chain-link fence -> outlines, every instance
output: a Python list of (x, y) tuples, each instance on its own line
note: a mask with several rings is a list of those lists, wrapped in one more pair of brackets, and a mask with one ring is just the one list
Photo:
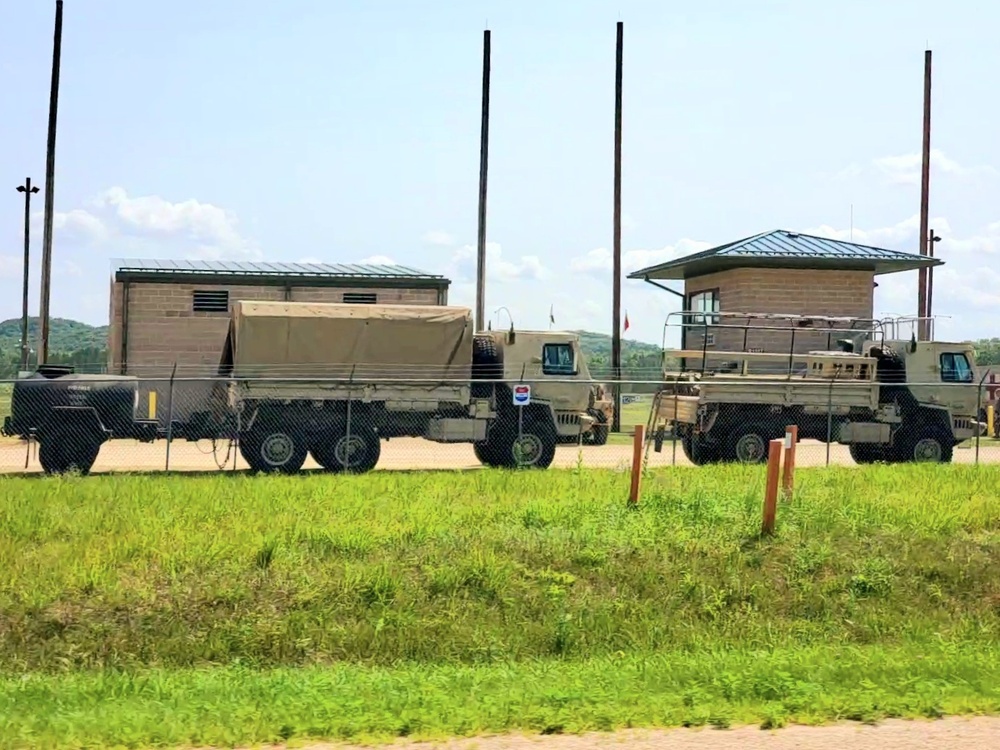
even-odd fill
[(764, 461), (769, 440), (784, 435), (786, 425), (799, 426), (798, 466), (846, 465), (918, 461), (976, 463), (1000, 462), (1000, 443), (994, 412), (998, 396), (992, 383), (888, 384), (785, 379), (715, 378), (710, 382), (663, 383), (652, 380), (620, 382), (620, 431), (614, 431), (614, 386), (557, 377), (508, 381), (445, 380), (387, 375), (363, 380), (302, 378), (235, 380), (201, 377), (130, 377), (101, 374), (60, 374), (0, 382), (0, 473), (261, 471), (266, 472), (472, 469), (479, 467), (627, 468), (631, 463), (635, 425), (645, 427), (645, 459), (649, 468)]

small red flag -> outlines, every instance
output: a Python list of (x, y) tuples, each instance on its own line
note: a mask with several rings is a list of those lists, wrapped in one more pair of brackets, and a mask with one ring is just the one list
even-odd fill
[(627, 331), (629, 327), (629, 323), (628, 314), (626, 310), (624, 321), (624, 331)]

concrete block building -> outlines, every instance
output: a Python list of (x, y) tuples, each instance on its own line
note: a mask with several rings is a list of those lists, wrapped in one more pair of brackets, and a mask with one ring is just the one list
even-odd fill
[[(227, 331), (230, 307), (235, 300), (256, 300), (390, 304), (447, 304), (449, 279), (404, 266), (360, 264), (259, 263), (249, 262), (166, 260), (124, 260), (116, 263), (111, 281), (108, 372), (135, 375), (150, 381), (141, 394), (145, 404), (150, 389), (161, 391), (175, 366), (177, 378), (211, 376), (217, 371)], [(175, 418), (184, 419), (186, 412), (198, 410), (202, 388), (185, 383), (186, 390), (175, 398)], [(159, 396), (156, 409), (161, 420), (167, 399)]]
[[(776, 229), (633, 272), (628, 278), (646, 281), (678, 296), (688, 324), (681, 329), (681, 348), (723, 351), (789, 353), (792, 343), (791, 331), (752, 330), (747, 334), (729, 326), (744, 326), (747, 320), (720, 318), (717, 313), (741, 313), (840, 317), (870, 320), (874, 314), (874, 291), (878, 275), (907, 271), (942, 264), (939, 259), (783, 230)], [(828, 325), (817, 320), (815, 324), (795, 328), (794, 349), (797, 354), (829, 347)], [(759, 326), (792, 328), (789, 321), (751, 321)], [(682, 281), (683, 292), (664, 285), (669, 281)], [(703, 323), (706, 319), (719, 325), (706, 329)], [(845, 337), (845, 332), (833, 335), (834, 340)], [(672, 320), (680, 327), (681, 319)]]

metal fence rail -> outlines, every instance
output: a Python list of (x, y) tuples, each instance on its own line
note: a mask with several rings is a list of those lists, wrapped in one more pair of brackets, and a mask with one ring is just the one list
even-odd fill
[[(713, 410), (676, 392), (656, 395), (665, 384), (655, 378), (605, 383), (609, 393), (618, 384), (622, 394), (621, 433), (610, 433), (599, 408), (557, 388), (574, 380), (520, 378), (504, 382), (470, 381), (417, 371), (371, 373), (361, 382), (346, 372), (333, 377), (276, 378), (265, 375), (246, 381), (179, 375), (131, 380), (96, 374), (74, 378), (20, 380), (13, 399), (15, 381), (0, 381), (0, 418), (5, 426), (0, 441), (0, 474), (41, 473), (44, 468), (71, 471), (85, 464), (91, 473), (123, 472), (322, 471), (337, 473), (376, 470), (446, 470), (526, 466), (627, 469), (631, 462), (633, 429), (638, 424), (647, 428), (646, 459), (649, 468), (764, 460), (768, 440), (783, 435), (787, 423), (799, 426), (799, 467), (921, 460), (975, 464), (1000, 462), (1000, 445), (992, 410), (997, 395), (992, 384), (906, 384), (901, 393), (914, 395), (948, 421), (903, 419), (890, 425), (892, 444), (872, 443), (884, 429), (861, 417), (867, 385), (832, 381), (804, 408), (784, 412), (766, 404), (746, 405), (748, 380), (716, 378), (711, 388), (722, 408)], [(470, 403), (485, 399), (495, 405), (494, 418), (470, 419)], [(512, 395), (527, 385), (530, 391), (528, 406), (516, 406)], [(548, 402), (560, 407), (554, 421), (543, 416)], [(946, 427), (966, 435), (955, 444), (943, 433)], [(740, 407), (725, 404), (730, 396)]]

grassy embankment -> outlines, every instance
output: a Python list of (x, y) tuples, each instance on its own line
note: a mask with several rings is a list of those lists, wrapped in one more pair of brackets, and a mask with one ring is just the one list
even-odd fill
[(599, 471), (521, 473), (378, 473), (361, 477), (255, 478), (241, 476), (0, 479), (0, 747), (218, 744), (318, 737), (347, 738), (465, 734), (522, 729), (553, 732), (632, 726), (864, 719), (1000, 711), (1000, 503), (997, 468), (950, 466), (901, 466), (799, 471), (796, 500), (781, 507), (776, 538), (757, 539), (763, 469), (735, 467), (655, 472), (647, 478), (641, 508), (626, 509), (627, 475)]

